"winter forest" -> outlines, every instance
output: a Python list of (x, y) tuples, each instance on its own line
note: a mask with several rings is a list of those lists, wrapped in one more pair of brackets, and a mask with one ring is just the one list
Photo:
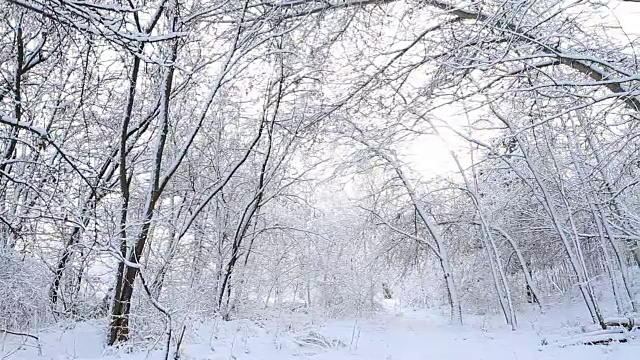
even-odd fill
[(640, 1), (629, 0), (0, 0), (0, 359), (181, 359), (185, 360), (258, 359), (640, 359), (640, 107)]

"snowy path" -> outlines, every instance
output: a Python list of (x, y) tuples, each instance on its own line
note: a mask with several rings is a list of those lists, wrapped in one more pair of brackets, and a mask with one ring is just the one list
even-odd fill
[[(431, 359), (514, 360), (550, 359), (575, 360), (615, 359), (620, 360), (640, 359), (640, 340), (635, 339), (628, 343), (605, 346), (576, 346), (561, 348), (554, 346), (540, 346), (540, 341), (547, 336), (575, 330), (558, 325), (564, 313), (527, 318), (521, 315), (520, 330), (512, 332), (496, 318), (467, 316), (465, 326), (457, 327), (448, 325), (445, 317), (432, 311), (408, 311), (398, 314), (381, 314), (371, 319), (328, 321), (322, 326), (305, 323), (305, 319), (281, 320), (260, 326), (248, 321), (223, 322), (199, 325), (183, 346), (182, 360), (277, 360), (300, 359), (327, 360), (427, 360)], [(103, 335), (102, 322), (77, 324), (74, 328), (39, 333), (42, 343), (42, 356), (38, 356), (36, 347), (28, 343), (17, 351), (18, 339), (6, 338), (0, 351), (0, 360), (10, 353), (9, 360), (62, 360), (73, 359), (77, 360), (118, 359), (124, 360), (163, 359), (165, 354), (160, 350), (135, 352), (128, 354), (124, 352), (105, 354), (102, 344)], [(333, 349), (326, 349), (312, 346), (299, 346), (293, 339), (314, 330), (326, 337), (341, 340), (347, 347)]]
[[(634, 341), (627, 344), (617, 344), (609, 346), (578, 346), (563, 348), (552, 346), (540, 346), (541, 339), (545, 337), (532, 330), (520, 330), (512, 332), (505, 326), (498, 330), (483, 331), (480, 326), (476, 327), (465, 326), (454, 327), (442, 322), (443, 318), (423, 312), (406, 312), (399, 316), (390, 316), (374, 321), (362, 322), (358, 348), (354, 351), (336, 351), (319, 355), (312, 358), (326, 360), (357, 359), (414, 360), (438, 359), (511, 360), (548, 359), (578, 359), (582, 360), (599, 359), (640, 359), (640, 342)], [(353, 326), (342, 329), (337, 328), (329, 333), (340, 334), (343, 339), (350, 339)]]

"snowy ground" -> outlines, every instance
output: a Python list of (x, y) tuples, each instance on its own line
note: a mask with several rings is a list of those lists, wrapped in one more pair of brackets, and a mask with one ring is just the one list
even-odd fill
[[(540, 346), (542, 340), (580, 332), (580, 325), (586, 323), (579, 316), (580, 311), (547, 311), (544, 315), (537, 311), (530, 311), (519, 317), (519, 329), (513, 332), (495, 316), (466, 316), (464, 325), (460, 327), (448, 325), (446, 316), (437, 310), (401, 310), (390, 308), (388, 312), (364, 319), (313, 321), (309, 318), (280, 316), (277, 321), (240, 321), (203, 323), (192, 327), (181, 351), (181, 359), (190, 360), (264, 359), (268, 360), (283, 359), (348, 360), (371, 359), (391, 360), (434, 359), (481, 359), (494, 360), (561, 359), (565, 360), (618, 359), (640, 359), (640, 338), (624, 344), (561, 347), (552, 345)], [(120, 359), (124, 360), (163, 359), (162, 343), (157, 345), (155, 350), (137, 350), (133, 352), (104, 350), (102, 322), (85, 322), (63, 329), (37, 332), (41, 343), (40, 356), (34, 340), (1, 334), (0, 359), (31, 360), (48, 359), (52, 360), (71, 359), (83, 360), (96, 359)], [(300, 346), (311, 332), (342, 342), (333, 348), (310, 345)]]

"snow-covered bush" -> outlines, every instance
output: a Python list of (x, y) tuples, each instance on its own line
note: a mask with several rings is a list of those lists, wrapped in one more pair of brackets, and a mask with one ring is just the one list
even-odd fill
[(11, 329), (24, 329), (40, 325), (53, 320), (47, 296), (47, 290), (50, 283), (50, 278), (47, 274), (46, 268), (41, 264), (28, 258), (21, 258), (18, 254), (8, 251), (0, 252), (0, 326)]

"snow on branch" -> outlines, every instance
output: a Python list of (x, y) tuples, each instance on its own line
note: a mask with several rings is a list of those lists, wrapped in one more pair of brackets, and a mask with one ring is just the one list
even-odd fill
[(122, 30), (125, 26), (127, 15), (141, 11), (139, 9), (81, 1), (59, 0), (7, 0), (13, 4), (40, 14), (54, 21), (71, 27), (84, 33), (99, 36), (111, 42), (132, 49), (137, 49), (136, 43), (149, 43), (165, 41), (185, 36), (187, 33), (173, 32), (157, 35), (152, 35), (148, 33)]
[(39, 337), (28, 333), (12, 331), (5, 329), (0, 329), (0, 333), (28, 338), (35, 340), (38, 351), (38, 355), (42, 357), (42, 346)]
[[(623, 86), (624, 82), (636, 81), (638, 77), (628, 73), (623, 69), (600, 58), (574, 53), (570, 50), (562, 49), (544, 39), (537, 38), (510, 21), (482, 11), (466, 9), (446, 1), (434, 0), (425, 0), (424, 5), (438, 9), (460, 20), (479, 21), (510, 36), (514, 36), (527, 43), (540, 47), (543, 53), (542, 57), (548, 57), (558, 59), (550, 64), (561, 64), (569, 67), (596, 81), (591, 86), (597, 85), (604, 86), (631, 109), (635, 111), (640, 111), (640, 99), (627, 88), (633, 86)], [(346, 1), (342, 0), (317, 2), (308, 0), (275, 0), (270, 3), (278, 7), (301, 7), (298, 11), (282, 16), (286, 18), (299, 17), (341, 8), (359, 6), (376, 5), (394, 2), (396, 0), (360, 0)], [(618, 79), (613, 75), (616, 73), (624, 77)], [(640, 2), (640, 0), (626, 0), (629, 1)], [(310, 4), (319, 4), (312, 6), (304, 6)]]
[(47, 132), (44, 128), (34, 127), (30, 123), (19, 121), (12, 117), (4, 115), (0, 115), (0, 123), (4, 124), (9, 125), (30, 131), (42, 137), (47, 137)]
[(542, 341), (542, 345), (553, 345), (563, 347), (581, 345), (607, 345), (613, 342), (626, 342), (630, 339), (633, 332), (640, 327), (640, 319), (631, 317), (616, 317), (612, 318), (606, 318), (603, 322), (606, 329), (591, 331), (584, 333), (567, 337), (562, 337), (554, 339)]
[(632, 330), (640, 328), (640, 318), (628, 317), (616, 317), (614, 318), (608, 318), (604, 319), (604, 322), (607, 327), (620, 327), (624, 328), (628, 331), (632, 331)]
[(564, 347), (580, 345), (606, 345), (612, 342), (628, 342), (628, 334), (622, 329), (608, 329), (606, 330), (601, 330), (570, 337), (562, 338), (549, 342), (543, 341), (542, 345), (554, 345), (560, 347)]

